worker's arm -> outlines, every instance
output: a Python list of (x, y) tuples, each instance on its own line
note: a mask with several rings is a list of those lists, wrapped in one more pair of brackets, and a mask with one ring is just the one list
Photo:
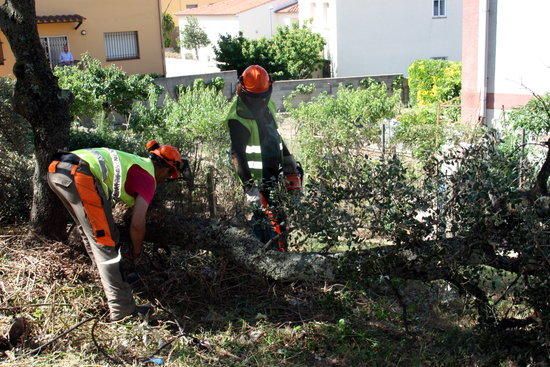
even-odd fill
[(133, 249), (132, 257), (135, 259), (139, 258), (142, 252), (143, 242), (145, 236), (146, 230), (146, 215), (149, 205), (147, 201), (142, 197), (138, 195), (135, 200), (135, 204), (133, 208), (133, 211), (130, 228), (130, 235), (132, 243), (132, 251)]
[(249, 131), (236, 120), (229, 120), (228, 123), (231, 141), (231, 149), (232, 161), (236, 171), (241, 180), (245, 184), (245, 188), (252, 180), (252, 176), (246, 157), (246, 145), (250, 135)]

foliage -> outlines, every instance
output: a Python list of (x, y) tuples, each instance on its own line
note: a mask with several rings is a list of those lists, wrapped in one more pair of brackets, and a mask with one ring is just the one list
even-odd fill
[(205, 31), (201, 28), (197, 18), (193, 17), (187, 17), (187, 22), (181, 32), (181, 44), (184, 48), (189, 49), (195, 50), (196, 58), (199, 58), (198, 52), (199, 48), (204, 47), (210, 44), (210, 41)]
[(461, 141), (467, 140), (468, 136), (476, 133), (476, 128), (461, 124), (458, 120), (460, 106), (457, 99), (444, 107), (438, 104), (426, 105), (418, 105), (406, 110), (397, 118), (399, 122), (392, 143), (401, 143), (412, 151), (414, 157), (419, 159), (423, 162), (427, 161), (440, 151), (443, 146), (447, 144), (453, 145)]
[(32, 186), (29, 178), (33, 173), (32, 154), (32, 134), (29, 123), (19, 115), (13, 111), (12, 102), (14, 83), (10, 78), (0, 78), (0, 159), (2, 163), (0, 167), (0, 180), (2, 187), (0, 191), (0, 200), (2, 204), (0, 208), (0, 223), (10, 223), (27, 219), (30, 212), (30, 204), (32, 197)]
[(306, 26), (301, 27), (295, 24), (291, 26), (279, 27), (275, 35), (270, 39), (262, 38), (255, 40), (244, 38), (241, 32), (238, 36), (222, 35), (214, 50), (221, 70), (236, 70), (240, 75), (249, 65), (256, 64), (262, 66), (276, 79), (293, 79), (310, 78), (312, 73), (320, 68), (323, 62), (322, 55), (323, 48), (325, 43), (321, 35), (313, 32)]
[[(205, 83), (204, 79), (200, 78), (194, 80), (192, 87), (194, 89), (201, 89), (213, 87), (216, 91), (223, 91), (223, 90), (225, 86), (225, 80), (221, 77), (216, 77)], [(178, 86), (177, 88), (176, 86), (178, 92), (182, 89)]]
[(306, 26), (301, 27), (297, 24), (292, 24), (291, 26), (279, 27), (271, 42), (274, 52), (275, 58), (274, 62), (285, 67), (281, 72), (283, 73), (280, 77), (286, 79), (301, 79), (310, 78), (313, 72), (319, 69), (322, 65), (323, 61), (322, 52), (325, 42), (321, 35), (313, 32)]
[(528, 133), (536, 135), (542, 135), (550, 133), (550, 92), (545, 95), (543, 96), (537, 96), (530, 101), (525, 106), (514, 108), (508, 115), (506, 123), (517, 129), (525, 129)]
[(102, 113), (108, 114), (112, 112), (116, 112), (123, 115), (128, 115), (135, 100), (144, 100), (148, 98), (149, 92), (153, 91), (159, 93), (161, 87), (154, 85), (152, 76), (146, 75), (128, 75), (115, 65), (103, 67), (100, 61), (84, 54), (78, 66), (62, 67), (57, 67), (54, 72), (61, 88), (70, 90), (73, 94), (75, 99), (71, 107), (72, 114), (77, 118), (81, 119), (87, 117), (93, 118)]
[(427, 105), (432, 103), (449, 101), (459, 96), (461, 88), (461, 63), (442, 60), (417, 60), (408, 67), (410, 94), (411, 104)]
[(225, 158), (224, 150), (228, 143), (228, 137), (226, 132), (222, 127), (222, 121), (228, 111), (229, 103), (224, 95), (215, 88), (205, 86), (201, 87), (199, 82), (193, 87), (181, 87), (176, 100), (166, 97), (161, 107), (158, 103), (158, 95), (151, 93), (149, 103), (136, 103), (130, 120), (130, 128), (138, 134), (142, 134), (147, 139), (154, 138), (182, 148), (186, 151), (194, 151), (199, 148), (204, 151), (208, 152), (221, 159)]
[(175, 28), (175, 24), (172, 16), (168, 13), (163, 13), (162, 20), (162, 27), (163, 43), (164, 47), (171, 47), (173, 41), (172, 38), (172, 34)]
[(290, 116), (298, 123), (298, 140), (300, 148), (300, 157), (304, 162), (309, 173), (315, 174), (334, 164), (340, 164), (337, 160), (338, 156), (363, 149), (379, 138), (381, 121), (395, 116), (399, 105), (400, 95), (398, 91), (390, 92), (383, 83), (374, 83), (365, 89), (354, 89), (341, 86), (334, 97), (323, 93), (308, 103), (303, 103), (296, 108), (289, 107)]

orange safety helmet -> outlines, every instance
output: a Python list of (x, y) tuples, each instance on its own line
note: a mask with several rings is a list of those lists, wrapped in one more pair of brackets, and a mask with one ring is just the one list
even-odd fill
[(272, 79), (264, 68), (258, 65), (252, 65), (245, 69), (245, 70), (239, 79), (242, 89), (247, 92), (257, 94), (263, 93), (268, 91), (272, 84)]
[(161, 159), (167, 165), (173, 169), (173, 171), (170, 177), (172, 179), (178, 178), (184, 166), (182, 157), (178, 149), (170, 145), (160, 145), (156, 140), (152, 140), (146, 143), (146, 148), (150, 155), (154, 155)]

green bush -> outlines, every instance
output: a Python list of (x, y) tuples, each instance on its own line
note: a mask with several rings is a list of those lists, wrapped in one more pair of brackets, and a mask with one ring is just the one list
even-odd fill
[(12, 223), (28, 219), (30, 211), (30, 205), (32, 198), (32, 186), (31, 179), (33, 172), (32, 147), (32, 133), (29, 125), (26, 120), (13, 111), (12, 99), (14, 84), (13, 80), (6, 78), (0, 78), (0, 159), (2, 163), (0, 167), (0, 183), (2, 188), (0, 192), (0, 200), (2, 204), (0, 208), (0, 223)]
[(417, 60), (410, 65), (408, 69), (409, 78), (408, 82), (410, 90), (410, 98), (412, 104), (427, 105), (432, 103), (448, 101), (460, 96), (461, 84), (461, 63), (442, 60)]
[(76, 98), (70, 109), (74, 117), (81, 119), (87, 117), (93, 118), (102, 113), (116, 112), (122, 115), (128, 115), (134, 102), (147, 99), (150, 91), (160, 92), (160, 87), (154, 84), (152, 76), (148, 75), (128, 75), (115, 65), (103, 67), (100, 61), (92, 58), (88, 55), (84, 55), (78, 66), (62, 67), (57, 67), (54, 72), (61, 88), (70, 90)]
[(289, 108), (290, 115), (298, 125), (298, 134), (297, 138), (300, 146), (300, 155), (307, 167), (308, 173), (315, 174), (330, 165), (335, 164), (336, 160), (344, 158), (349, 152), (358, 150), (379, 139), (380, 129), (379, 122), (385, 119), (394, 117), (400, 104), (400, 91), (390, 92), (384, 84), (374, 83), (365, 89), (354, 89), (341, 86), (334, 97), (324, 93), (307, 103), (302, 103), (296, 108)]
[(530, 101), (524, 106), (513, 109), (509, 114), (507, 119), (507, 123), (514, 128), (519, 129), (525, 129), (528, 133), (536, 135), (548, 134), (550, 131), (550, 93), (548, 93), (543, 96), (538, 96)]
[(215, 53), (221, 70), (236, 70), (240, 74), (249, 66), (255, 64), (263, 66), (275, 79), (295, 79), (310, 78), (313, 72), (321, 68), (323, 62), (322, 53), (325, 42), (321, 36), (313, 32), (306, 26), (291, 25), (278, 28), (276, 34), (270, 39), (262, 38), (255, 40), (244, 38), (241, 32), (238, 36), (225, 35), (221, 37), (215, 49)]
[(163, 13), (162, 18), (162, 26), (163, 46), (166, 48), (171, 47), (172, 43), (173, 43), (172, 36), (173, 32), (175, 28), (176, 27), (173, 19), (171, 15), (167, 13)]
[(215, 88), (201, 87), (197, 84), (193, 87), (181, 87), (176, 100), (166, 97), (162, 106), (158, 105), (158, 94), (150, 93), (149, 103), (135, 103), (130, 122), (130, 128), (137, 133), (142, 135), (147, 139), (155, 138), (182, 148), (188, 151), (196, 150), (199, 143), (202, 150), (212, 153), (217, 157), (225, 157), (223, 153), (228, 146), (228, 135), (223, 126), (222, 122), (229, 110), (229, 103), (226, 97)]

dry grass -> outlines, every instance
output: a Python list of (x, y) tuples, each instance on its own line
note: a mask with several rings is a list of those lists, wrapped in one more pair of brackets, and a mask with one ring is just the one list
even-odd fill
[[(469, 316), (458, 311), (464, 305), (441, 301), (434, 290), (412, 282), (401, 288), (409, 305), (411, 333), (404, 332), (399, 303), (384, 284), (375, 280), (367, 290), (356, 291), (342, 284), (317, 286), (275, 283), (248, 273), (236, 266), (207, 252), (188, 252), (174, 247), (171, 253), (149, 246), (141, 268), (142, 286), (135, 292), (139, 303), (151, 302), (156, 306), (156, 312), (149, 320), (129, 319), (110, 324), (103, 316), (107, 311), (104, 295), (91, 262), (78, 243), (67, 244), (47, 241), (19, 230), (5, 233), (0, 237), (0, 331), (5, 332), (15, 317), (24, 317), (31, 325), (20, 344), (0, 358), (0, 366), (108, 366), (117, 364), (143, 366), (145, 356), (163, 357), (166, 366), (335, 366), (400, 365), (490, 365), (489, 361), (479, 357), (476, 336), (468, 327)], [(87, 318), (94, 318), (45, 348), (39, 356), (30, 352)]]

